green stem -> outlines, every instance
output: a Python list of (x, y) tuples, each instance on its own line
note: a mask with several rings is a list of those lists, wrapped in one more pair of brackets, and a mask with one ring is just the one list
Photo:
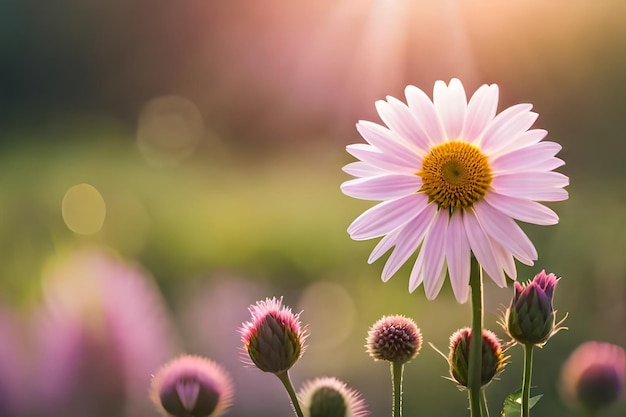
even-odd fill
[(489, 417), (489, 414), (488, 405), (485, 393), (485, 389), (481, 389), (480, 393), (481, 399), (481, 411), (483, 416), (485, 417)]
[(524, 368), (522, 388), (522, 417), (529, 417), (529, 404), (531, 383), (532, 373), (533, 349), (534, 345), (530, 344), (526, 344), (524, 347)]
[(291, 400), (292, 404), (295, 414), (299, 417), (303, 417), (303, 413), (300, 407), (298, 399), (294, 389), (287, 371), (276, 375), (283, 384)]
[(472, 309), (472, 335), (470, 345), (468, 379), (469, 397), (471, 417), (482, 417), (481, 406), (481, 380), (482, 358), (482, 339), (483, 317), (482, 273), (482, 267), (479, 266), (479, 274), (471, 274), (470, 278)]
[(403, 374), (404, 364), (399, 362), (391, 362), (391, 373), (393, 389), (393, 402), (392, 417), (402, 417), (402, 398), (403, 394), (402, 390)]

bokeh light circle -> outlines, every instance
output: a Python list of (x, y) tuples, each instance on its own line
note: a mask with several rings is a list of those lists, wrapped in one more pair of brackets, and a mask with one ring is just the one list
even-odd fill
[(186, 98), (175, 96), (162, 96), (151, 100), (143, 108), (139, 117), (137, 135), (136, 139), (138, 148), (142, 156), (150, 165), (158, 167), (166, 167), (175, 166), (185, 159), (192, 155), (204, 135), (204, 124), (202, 115), (196, 105)]
[(65, 223), (68, 228), (75, 233), (83, 235), (97, 234), (100, 231), (104, 223), (106, 215), (106, 204), (100, 192), (93, 186), (89, 184), (84, 183), (71, 186), (65, 194), (62, 201), (62, 216)]
[(302, 316), (303, 322), (307, 323), (311, 334), (307, 343), (321, 349), (331, 349), (343, 343), (351, 334), (355, 325), (356, 315), (356, 308), (352, 297), (344, 287), (336, 283), (325, 281), (311, 283), (304, 291), (298, 303), (299, 308), (303, 311)]

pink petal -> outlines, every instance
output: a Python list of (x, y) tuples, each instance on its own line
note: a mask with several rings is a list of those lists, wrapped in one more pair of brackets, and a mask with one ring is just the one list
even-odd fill
[(359, 121), (356, 126), (358, 131), (365, 140), (383, 153), (392, 155), (402, 161), (408, 166), (413, 167), (420, 167), (422, 158), (406, 143), (395, 133), (384, 127), (375, 123), (367, 121)]
[(519, 104), (508, 108), (496, 116), (486, 129), (481, 140), (480, 146), (486, 154), (492, 155), (509, 144), (514, 141), (528, 129), (534, 122), (538, 115), (529, 110), (533, 108), (531, 104)]
[(434, 145), (440, 143), (444, 140), (444, 134), (438, 117), (432, 102), (424, 92), (415, 86), (407, 86), (405, 90), (408, 106), (416, 117), (420, 125), (428, 137), (430, 145)]
[(473, 210), (466, 210), (463, 217), (464, 225), (469, 244), (478, 262), (487, 274), (497, 283), (505, 280), (504, 275), (495, 256), (494, 250), (491, 244), (489, 237), (484, 230)]
[(368, 264), (372, 264), (377, 260), (389, 250), (396, 244), (396, 240), (402, 228), (400, 227), (391, 232), (384, 236), (375, 247), (371, 253), (368, 259)]
[(415, 150), (423, 155), (427, 154), (429, 146), (428, 136), (417, 120), (415, 116), (407, 106), (399, 100), (393, 97), (387, 97), (388, 102), (380, 100), (376, 102), (376, 108), (381, 118), (392, 131), (396, 132), (409, 144), (415, 146)]
[(423, 282), (424, 276), (424, 252), (422, 249), (418, 254), (416, 261), (411, 271), (409, 281), (409, 293), (414, 292), (417, 287)]
[(412, 174), (416, 172), (416, 166), (412, 165), (405, 157), (400, 154), (384, 153), (372, 146), (367, 144), (353, 144), (346, 147), (347, 152), (359, 159), (377, 168), (389, 172)]
[(353, 240), (365, 240), (382, 236), (403, 225), (412, 219), (426, 207), (428, 201), (428, 197), (421, 193), (416, 193), (394, 200), (385, 201), (369, 209), (363, 213), (349, 226), (348, 232)]
[(469, 286), (471, 263), (471, 252), (470, 247), (464, 227), (462, 218), (462, 214), (460, 210), (456, 210), (451, 217), (448, 226), (445, 253), (451, 284), (457, 301), (462, 304), (467, 301), (470, 287)]
[(182, 406), (187, 411), (191, 410), (195, 407), (198, 397), (200, 389), (200, 386), (198, 382), (190, 380), (191, 381), (186, 381), (178, 382), (175, 387), (178, 396)]
[[(538, 170), (538, 167), (549, 166), (555, 165), (555, 161), (560, 161), (553, 157), (563, 148), (557, 143), (548, 141), (518, 149), (509, 153), (501, 154), (490, 161), (490, 166), (494, 171), (513, 172), (517, 172), (531, 170)], [(546, 169), (547, 172), (552, 169)]]
[(443, 81), (437, 81), (434, 87), (433, 100), (436, 111), (443, 126), (448, 140), (458, 140), (461, 135), (465, 121), (467, 102), (466, 95), (462, 84), (460, 80), (453, 78), (447, 87)]
[(497, 109), (499, 92), (497, 84), (490, 85), (482, 85), (473, 95), (469, 101), (467, 111), (463, 134), (462, 135), (467, 142), (474, 143), (480, 138), (487, 125), (494, 119)]
[(528, 223), (546, 226), (547, 225), (553, 225), (558, 223), (559, 219), (556, 213), (549, 208), (535, 201), (512, 197), (492, 192), (488, 192), (483, 199), (490, 205), (502, 213), (515, 219)]
[(384, 200), (393, 199), (417, 192), (422, 184), (421, 177), (414, 175), (390, 174), (380, 176), (354, 179), (344, 182), (341, 186), (341, 191), (345, 194), (352, 197), (361, 199), (382, 201)]
[(362, 177), (375, 176), (380, 175), (387, 172), (387, 171), (380, 169), (362, 161), (357, 161), (348, 164), (343, 167), (342, 170), (347, 173), (353, 176), (358, 177)]
[(494, 176), (491, 186), (497, 193), (514, 197), (530, 199), (540, 201), (558, 201), (567, 199), (567, 191), (561, 188), (569, 184), (569, 178), (561, 173), (555, 172), (528, 172), (521, 175), (516, 173)]
[(492, 208), (487, 202), (480, 202), (474, 205), (474, 211), (485, 231), (490, 237), (501, 245), (514, 256), (522, 262), (528, 265), (532, 265), (534, 260), (538, 258), (537, 252), (534, 246), (530, 240), (514, 220), (506, 216), (496, 209)]
[[(500, 266), (500, 268), (504, 270), (505, 274), (512, 278), (510, 279), (516, 280), (517, 276), (517, 272), (514, 259), (510, 252), (496, 242), (492, 240), (492, 247), (494, 248), (494, 252)], [(502, 281), (498, 282), (494, 280), (499, 287), (503, 288), (507, 286), (506, 277), (502, 276), (505, 278)]]
[(492, 156), (497, 156), (498, 154), (511, 152), (515, 150), (536, 144), (546, 137), (548, 132), (543, 129), (530, 129), (519, 136), (512, 141), (508, 142), (506, 146), (500, 149), (496, 154), (492, 154)]
[(444, 252), (446, 239), (446, 233), (449, 216), (447, 210), (439, 210), (426, 236), (421, 250), (424, 254), (424, 284), (426, 296), (429, 300), (435, 299), (441, 287), (438, 281), (444, 264), (445, 254)]
[(417, 217), (405, 225), (397, 236), (396, 243), (396, 247), (386, 263), (382, 273), (382, 279), (386, 282), (390, 277), (394, 275), (397, 271), (417, 249), (421, 243), (436, 214), (436, 206), (430, 203)]

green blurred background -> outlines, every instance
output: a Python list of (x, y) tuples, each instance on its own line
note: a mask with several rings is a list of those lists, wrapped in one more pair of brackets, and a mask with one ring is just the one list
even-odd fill
[[(361, 140), (353, 125), (359, 118), (379, 122), (373, 103), (387, 95), (402, 98), (404, 86), (411, 83), (431, 94), (434, 81), (460, 77), (469, 93), (485, 82), (500, 84), (500, 110), (518, 102), (531, 102), (540, 116), (535, 126), (549, 130), (548, 139), (562, 143), (563, 172), (570, 177), (570, 200), (552, 205), (562, 219), (558, 225), (545, 228), (523, 225), (540, 253), (535, 267), (518, 266), (520, 279), (530, 278), (542, 268), (561, 276), (555, 302), (568, 327), (535, 355), (535, 392), (545, 394), (536, 409), (537, 415), (570, 415), (557, 394), (558, 371), (565, 358), (582, 341), (592, 339), (626, 345), (626, 180), (624, 173), (626, 112), (626, 5), (619, 1), (485, 1), (481, 2), (400, 0), (200, 1), (129, 0), (3, 0), (0, 9), (0, 303), (26, 317), (41, 302), (43, 265), (58, 254), (86, 247), (106, 247), (143, 266), (157, 281), (175, 325), (182, 350), (203, 354), (229, 365), (237, 382), (256, 378), (273, 400), (250, 405), (245, 393), (238, 393), (231, 415), (291, 415), (279, 383), (250, 369), (239, 369), (236, 326), (247, 318), (247, 305), (267, 296), (284, 296), (285, 303), (300, 311), (311, 332), (307, 353), (292, 372), (296, 384), (315, 376), (335, 375), (361, 391), (375, 415), (385, 415), (391, 403), (387, 365), (372, 362), (362, 346), (369, 326), (384, 314), (402, 313), (415, 318), (426, 340), (446, 352), (450, 333), (469, 323), (469, 305), (457, 305), (447, 283), (437, 301), (427, 302), (421, 287), (412, 295), (407, 293), (409, 268), (404, 268), (386, 285), (379, 280), (382, 261), (367, 266), (367, 257), (376, 242), (352, 242), (345, 231), (350, 222), (371, 204), (342, 196), (338, 186), (349, 177), (340, 168), (352, 160), (344, 146)], [(418, 358), (406, 368), (405, 415), (443, 416), (464, 415), (466, 397), (444, 378), (448, 365), (427, 345)], [(505, 395), (521, 386), (521, 348), (510, 349), (511, 364), (487, 392), (495, 415)], [(512, 292), (486, 284), (486, 325), (504, 337), (496, 322)], [(624, 403), (609, 410), (605, 416), (624, 416)]]

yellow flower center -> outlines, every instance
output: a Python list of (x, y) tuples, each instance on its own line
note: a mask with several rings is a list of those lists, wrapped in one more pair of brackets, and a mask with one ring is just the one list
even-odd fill
[(421, 176), (423, 184), (420, 191), (428, 195), (430, 201), (436, 202), (439, 207), (447, 209), (468, 208), (481, 199), (486, 193), (492, 180), (491, 169), (486, 156), (477, 147), (465, 142), (453, 141), (434, 146), (423, 160), (422, 170), (416, 174)]

